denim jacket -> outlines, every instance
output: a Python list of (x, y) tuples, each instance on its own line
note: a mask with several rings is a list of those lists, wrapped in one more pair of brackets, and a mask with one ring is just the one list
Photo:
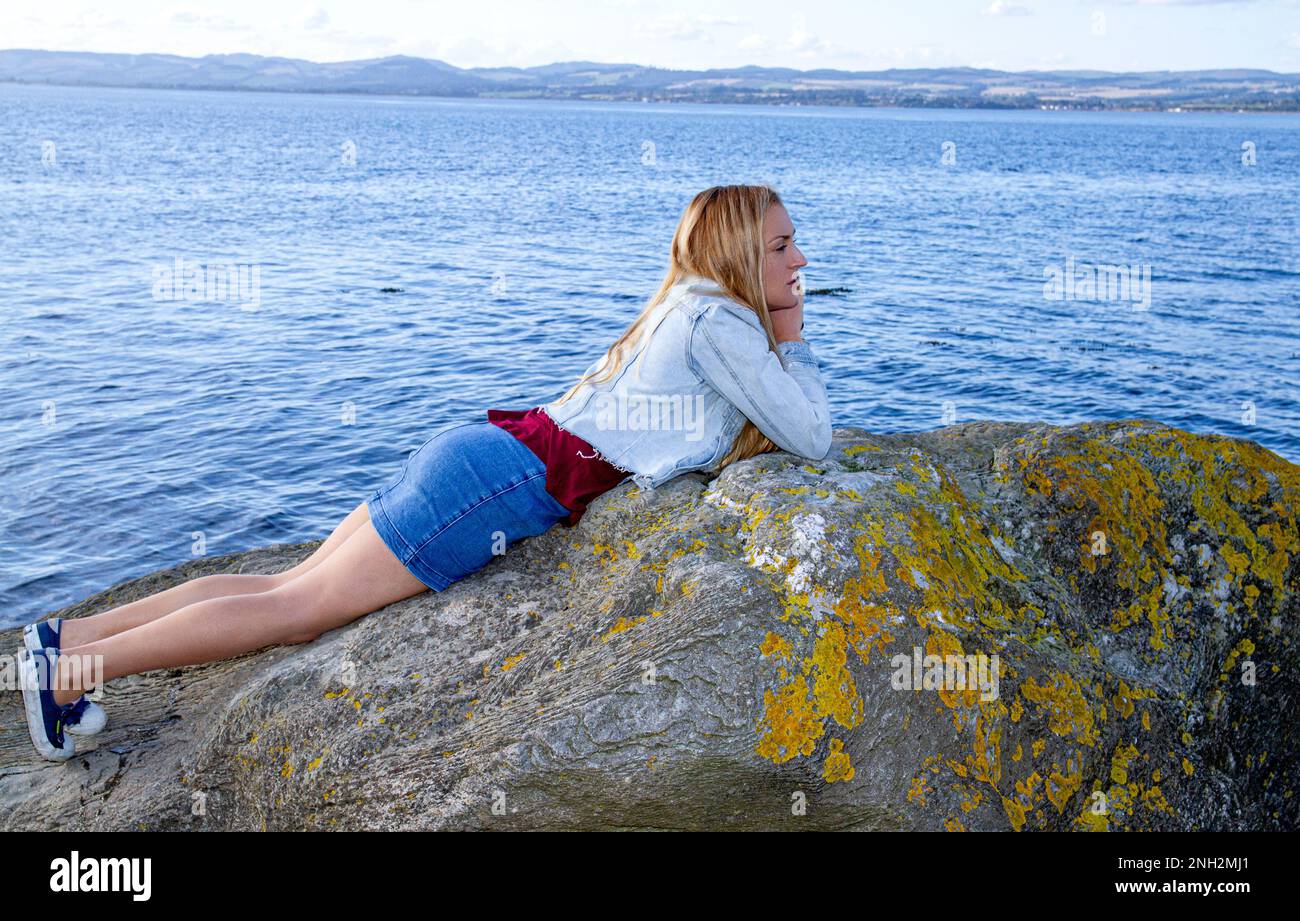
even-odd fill
[[(648, 318), (638, 342), (630, 344), (623, 366), (605, 382), (582, 384), (568, 401), (541, 406), (557, 425), (588, 442), (608, 463), (628, 472), (639, 487), (654, 488), (683, 472), (712, 469), (731, 448), (747, 417), (782, 450), (817, 460), (828, 454), (832, 436), (826, 389), (810, 346), (804, 340), (777, 343), (780, 358), (769, 349), (759, 318), (748, 308), (731, 299), (710, 279), (691, 274), (675, 285)], [(589, 374), (599, 366), (599, 358), (588, 367)]]

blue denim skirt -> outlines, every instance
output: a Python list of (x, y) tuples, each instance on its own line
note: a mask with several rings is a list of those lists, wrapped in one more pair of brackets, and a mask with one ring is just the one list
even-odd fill
[(545, 490), (546, 468), (540, 459), (511, 433), (486, 420), (452, 425), (434, 434), (408, 457), (401, 470), (367, 499), (371, 521), (382, 540), (413, 575), (432, 590), (441, 591), (454, 582), (479, 569), (518, 540), (544, 532), (570, 512)]

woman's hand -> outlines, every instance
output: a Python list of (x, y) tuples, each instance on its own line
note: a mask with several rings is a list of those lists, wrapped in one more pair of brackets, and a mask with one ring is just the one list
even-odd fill
[(772, 323), (774, 335), (776, 342), (802, 340), (804, 295), (801, 277), (800, 283), (797, 287), (797, 304), (792, 307), (769, 308), (769, 315)]

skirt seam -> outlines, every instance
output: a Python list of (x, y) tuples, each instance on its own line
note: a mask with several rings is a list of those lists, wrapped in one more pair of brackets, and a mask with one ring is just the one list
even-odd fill
[(467, 515), (487, 502), (547, 475), (544, 469), (541, 472), (527, 476), (526, 478), (497, 491), (482, 499), (462, 511), (445, 523), (416, 548), (412, 556), (418, 556), (428, 544), (434, 540), (450, 527), (455, 524)]
[[(370, 498), (370, 505), (377, 508), (383, 524), (384, 531), (393, 536), (401, 545), (406, 555), (398, 555), (399, 560), (408, 570), (419, 569), (427, 570), (439, 584), (433, 586), (417, 572), (412, 572), (432, 589), (442, 591), (455, 581), (417, 557), (418, 552), (410, 550), (411, 545), (401, 533), (387, 511), (381, 495)], [(381, 533), (381, 540), (385, 536)]]
[(384, 506), (383, 497), (388, 490), (384, 490), (370, 498), (370, 505), (377, 507), (382, 518), (385, 529), (400, 541), (404, 555), (398, 558), (405, 564), (414, 553), (411, 549), (411, 545), (401, 533)]

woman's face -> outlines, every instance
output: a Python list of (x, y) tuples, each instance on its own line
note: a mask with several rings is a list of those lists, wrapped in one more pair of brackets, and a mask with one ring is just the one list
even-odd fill
[(764, 217), (763, 236), (765, 249), (763, 271), (764, 292), (769, 310), (795, 307), (798, 303), (798, 296), (795, 290), (795, 273), (807, 263), (798, 247), (794, 243), (795, 230), (785, 207), (779, 203), (768, 208)]

